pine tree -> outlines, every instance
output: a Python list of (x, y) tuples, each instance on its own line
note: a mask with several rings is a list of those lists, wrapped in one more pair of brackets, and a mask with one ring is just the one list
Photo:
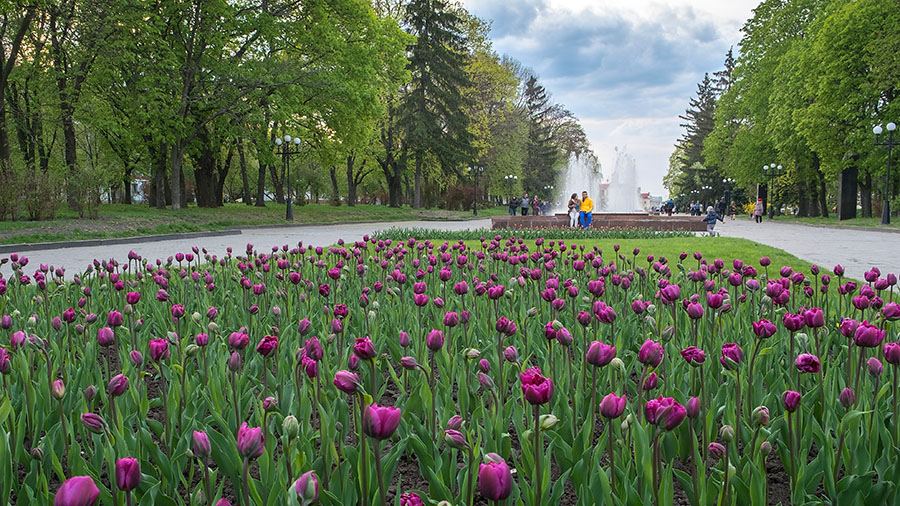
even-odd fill
[(544, 87), (538, 83), (537, 78), (533, 75), (526, 81), (524, 90), (525, 106), (529, 122), (528, 138), (525, 163), (523, 174), (523, 185), (526, 191), (534, 192), (543, 187), (547, 182), (555, 179), (553, 168), (558, 155), (558, 151), (552, 140), (551, 117), (554, 107), (551, 103)]
[(721, 96), (730, 89), (733, 82), (733, 73), (735, 65), (735, 61), (733, 55), (733, 48), (730, 47), (725, 56), (724, 69), (714, 72), (715, 84), (717, 98)]
[(685, 129), (685, 133), (677, 143), (683, 149), (682, 161), (685, 167), (690, 167), (697, 163), (705, 166), (705, 158), (703, 154), (703, 142), (714, 128), (714, 113), (716, 102), (717, 87), (707, 72), (702, 82), (698, 84), (697, 96), (690, 100), (690, 104), (684, 115), (678, 117), (686, 122), (679, 125)]
[(407, 130), (407, 140), (415, 161), (415, 184), (414, 207), (421, 207), (422, 168), (425, 157), (429, 153), (438, 159), (442, 168), (450, 170), (473, 159), (472, 137), (468, 129), (468, 118), (465, 113), (463, 89), (469, 84), (466, 72), (466, 49), (461, 18), (445, 0), (412, 0), (406, 7), (406, 15), (411, 33), (417, 36), (416, 42), (409, 47), (409, 64), (407, 68), (411, 74), (410, 91), (401, 106), (401, 115)]

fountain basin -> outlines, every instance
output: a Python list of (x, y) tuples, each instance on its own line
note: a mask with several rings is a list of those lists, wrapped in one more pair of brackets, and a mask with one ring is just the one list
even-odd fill
[[(626, 213), (622, 212), (612, 212), (608, 213), (592, 213), (592, 228), (639, 228), (662, 231), (679, 230), (701, 232), (706, 230), (706, 225), (701, 218), (686, 216), (662, 216), (639, 212)], [(492, 217), (492, 229), (521, 228), (535, 229), (558, 228), (567, 228), (569, 224), (569, 216), (563, 212), (548, 216), (498, 216)]]

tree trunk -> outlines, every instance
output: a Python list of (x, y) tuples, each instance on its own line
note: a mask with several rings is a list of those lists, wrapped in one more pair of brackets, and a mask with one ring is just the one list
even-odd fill
[(230, 170), (234, 152), (234, 148), (230, 146), (223, 162), (218, 168), (217, 177), (216, 194), (216, 206), (221, 208), (224, 204), (224, 188), (226, 181), (227, 175)]
[(216, 175), (216, 154), (213, 149), (207, 132), (203, 129), (198, 135), (200, 143), (199, 153), (195, 161), (194, 174), (196, 185), (195, 191), (198, 207), (205, 208), (209, 208), (216, 207), (216, 190), (217, 186)]
[(122, 203), (129, 205), (133, 204), (132, 185), (132, 177), (134, 166), (132, 163), (127, 163), (126, 166), (123, 179), (123, 199)]
[(417, 151), (415, 157), (414, 189), (414, 202), (413, 207), (417, 209), (421, 208), (422, 203), (421, 188), (422, 164), (423, 162), (422, 158), (424, 154), (420, 151)]
[(257, 192), (255, 206), (258, 207), (265, 207), (265, 185), (266, 173), (267, 165), (260, 162), (258, 165), (258, 169)]
[(798, 206), (797, 217), (808, 217), (810, 213), (809, 212), (810, 203), (808, 194), (808, 190), (807, 186), (805, 182), (800, 182), (798, 185), (799, 189), (798, 196)]
[(171, 151), (171, 183), (170, 185), (172, 210), (177, 210), (181, 208), (182, 200), (181, 192), (182, 188), (181, 182), (183, 178), (182, 172), (182, 168), (184, 153), (183, 139), (178, 138), (172, 146)]
[(332, 193), (330, 203), (333, 206), (340, 206), (340, 199), (339, 190), (336, 173), (338, 168), (332, 166), (329, 170), (329, 174), (332, 185)]
[(357, 197), (357, 187), (356, 180), (354, 176), (355, 155), (351, 154), (347, 156), (346, 163), (346, 171), (348, 191), (347, 198), (347, 203), (348, 207), (353, 207), (356, 205)]
[(242, 200), (244, 204), (249, 206), (252, 205), (251, 197), (245, 153), (244, 151), (243, 138), (239, 138), (238, 141), (237, 148), (242, 181)]
[(818, 205), (820, 209), (820, 215), (826, 218), (829, 218), (829, 212), (827, 198), (827, 189), (825, 175), (820, 168), (820, 160), (817, 153), (813, 151), (813, 168), (816, 170), (818, 181), (817, 195)]
[(74, 113), (74, 109), (65, 97), (65, 86), (61, 85), (60, 93), (62, 96), (59, 104), (64, 141), (64, 162), (68, 169), (68, 177), (69, 185), (67, 197), (67, 201), (70, 209), (77, 211), (80, 215), (82, 211), (81, 193), (81, 189), (77, 182), (81, 180), (78, 175), (77, 162), (76, 137), (73, 117)]
[(870, 218), (873, 216), (872, 209), (872, 181), (871, 174), (867, 171), (865, 174), (863, 183), (860, 184), (860, 202), (862, 210), (862, 218)]

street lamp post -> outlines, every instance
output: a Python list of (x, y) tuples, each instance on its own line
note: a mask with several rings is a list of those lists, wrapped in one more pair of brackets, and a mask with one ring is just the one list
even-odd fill
[(483, 173), (484, 169), (483, 167), (478, 166), (468, 168), (474, 177), (475, 191), (473, 199), (473, 215), (477, 217), (477, 209), (478, 187), (478, 177), (480, 173)]
[[(281, 148), (279, 154), (281, 154), (285, 170), (287, 181), (287, 188), (286, 211), (285, 219), (288, 221), (293, 221), (292, 199), (292, 190), (289, 161), (290, 155), (300, 153), (299, 147), (302, 141), (299, 137), (293, 137), (287, 134), (282, 138), (276, 138), (275, 141), (276, 146)], [(294, 149), (290, 149), (293, 143)]]
[(515, 183), (518, 179), (518, 177), (514, 175), (506, 175), (508, 176), (504, 176), (504, 180), (507, 181), (509, 188), (509, 192), (508, 197), (511, 201), (512, 195), (513, 187)]
[[(874, 145), (881, 146), (886, 146), (888, 150), (888, 157), (887, 172), (885, 182), (884, 200), (882, 214), (881, 224), (886, 225), (890, 224), (890, 210), (891, 188), (891, 173), (892, 151), (893, 147), (900, 146), (900, 142), (893, 141), (893, 133), (896, 128), (896, 124), (891, 122), (884, 126), (888, 133), (888, 141), (876, 141)], [(873, 133), (878, 137), (883, 131), (882, 125), (878, 125), (873, 128)]]
[(782, 165), (777, 165), (773, 164), (765, 165), (763, 167), (764, 174), (769, 178), (770, 183), (767, 190), (767, 203), (769, 206), (769, 219), (772, 220), (774, 219), (775, 208), (773, 203), (774, 189), (774, 181), (775, 177), (780, 176), (783, 168)]

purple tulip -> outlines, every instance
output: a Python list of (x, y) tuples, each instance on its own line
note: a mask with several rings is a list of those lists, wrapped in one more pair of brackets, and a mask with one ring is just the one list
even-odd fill
[(411, 493), (406, 493), (400, 494), (400, 506), (425, 506), (424, 502), (418, 494), (410, 492)]
[(123, 317), (121, 312), (117, 311), (108, 311), (107, 326), (112, 327), (117, 327), (123, 325)]
[(661, 395), (659, 398), (650, 400), (645, 404), (644, 409), (645, 417), (649, 423), (670, 431), (678, 427), (687, 415), (686, 409), (672, 398), (663, 398)]
[(600, 414), (604, 417), (610, 419), (614, 419), (619, 417), (623, 414), (627, 401), (626, 395), (619, 397), (614, 393), (610, 393), (603, 398), (600, 404)]
[(708, 445), (708, 453), (718, 459), (722, 459), (726, 452), (725, 446), (717, 442), (713, 442)]
[(859, 326), (859, 321), (847, 318), (842, 318), (839, 325), (839, 330), (843, 336), (849, 338), (853, 338), (857, 329)]
[(99, 345), (103, 347), (113, 346), (116, 342), (115, 339), (115, 335), (113, 329), (109, 327), (102, 327), (98, 329), (97, 340)]
[(596, 367), (602, 367), (608, 365), (616, 355), (616, 348), (605, 344), (599, 341), (593, 341), (590, 344), (586, 353), (586, 361), (590, 364)]
[(519, 361), (519, 356), (517, 350), (514, 346), (510, 346), (505, 349), (503, 353), (506, 360), (511, 363), (517, 364)]
[(447, 327), (451, 328), (456, 326), (459, 322), (459, 318), (457, 312), (446, 312), (443, 319), (443, 324)]
[(840, 392), (839, 397), (839, 402), (844, 408), (849, 409), (856, 403), (856, 396), (852, 388), (846, 387)]
[(243, 458), (252, 460), (256, 459), (262, 455), (265, 449), (264, 443), (265, 439), (265, 435), (261, 427), (250, 428), (245, 421), (239, 428), (237, 436), (237, 445), (239, 455)]
[(435, 329), (432, 329), (426, 337), (426, 344), (427, 348), (433, 352), (440, 351), (444, 344), (444, 339), (443, 332)]
[(340, 370), (335, 375), (333, 383), (338, 389), (348, 394), (355, 394), (357, 391), (361, 383), (359, 376), (355, 373), (345, 370)]
[(867, 365), (869, 374), (874, 377), (880, 376), (883, 372), (883, 364), (878, 358), (874, 357), (870, 357), (867, 361)]
[(694, 367), (698, 367), (704, 363), (706, 356), (704, 351), (694, 346), (690, 346), (680, 352), (685, 361), (690, 365)]
[(783, 402), (786, 410), (790, 413), (794, 413), (799, 406), (801, 399), (801, 394), (798, 392), (790, 390), (784, 392), (783, 397)]
[(276, 350), (278, 345), (278, 337), (271, 335), (265, 335), (259, 342), (256, 348), (257, 352), (264, 357), (268, 357), (272, 355)]
[(896, 342), (890, 342), (884, 344), (883, 350), (883, 354), (886, 362), (890, 364), (895, 366), (900, 365), (900, 343)]
[(129, 380), (125, 375), (121, 374), (117, 374), (109, 381), (107, 389), (107, 393), (112, 396), (115, 397), (121, 396), (123, 394), (127, 391), (129, 384)]
[(820, 361), (816, 356), (808, 353), (803, 353), (798, 356), (795, 361), (795, 365), (799, 372), (804, 373), (815, 373), (819, 372), (820, 366)]
[(644, 381), (642, 385), (642, 390), (647, 391), (651, 391), (657, 387), (658, 381), (658, 375), (654, 372), (647, 376)]
[(364, 433), (370, 437), (380, 440), (384, 440), (390, 438), (396, 430), (400, 422), (402, 413), (400, 409), (392, 406), (379, 406), (373, 403), (367, 406), (363, 414), (362, 424)]
[(339, 334), (343, 332), (343, 324), (341, 320), (337, 318), (332, 318), (331, 323), (331, 332), (335, 334)]
[(115, 471), (117, 487), (123, 491), (130, 491), (135, 489), (140, 484), (141, 480), (140, 462), (136, 459), (132, 457), (125, 457), (116, 461)]
[(802, 330), (805, 325), (805, 319), (802, 314), (797, 314), (785, 313), (783, 317), (783, 324), (785, 328), (792, 332), (796, 332)]
[(702, 318), (704, 313), (704, 309), (702, 305), (696, 302), (691, 302), (686, 306), (685, 310), (690, 318), (696, 320)]
[(885, 304), (881, 311), (882, 315), (885, 319), (893, 321), (900, 319), (900, 304), (891, 302), (891, 303)]
[(309, 331), (311, 324), (310, 320), (308, 318), (304, 318), (299, 321), (298, 326), (298, 332), (301, 336), (305, 336)]
[(302, 506), (313, 504), (318, 500), (319, 494), (319, 483), (314, 471), (308, 471), (300, 476), (294, 483), (294, 489)]
[(249, 343), (249, 335), (245, 333), (241, 332), (234, 332), (229, 335), (229, 345), (232, 349), (239, 350), (243, 350)]
[(491, 501), (502, 501), (508, 498), (512, 491), (512, 485), (513, 481), (510, 469), (502, 458), (490, 452), (487, 456), (489, 460), (488, 462), (480, 465), (478, 475), (478, 487), (482, 496)]
[(92, 432), (99, 434), (105, 432), (106, 427), (106, 423), (104, 419), (100, 416), (94, 413), (84, 413), (81, 417), (82, 422), (85, 427)]
[(803, 314), (805, 321), (807, 327), (814, 328), (819, 328), (825, 326), (824, 312), (819, 308), (813, 308), (806, 310)]
[(523, 394), (526, 401), (533, 405), (539, 405), (547, 403), (550, 399), (553, 393), (553, 381), (541, 375), (541, 369), (534, 367), (520, 373), (520, 377)]
[(699, 398), (695, 396), (690, 398), (686, 406), (686, 413), (689, 418), (694, 419), (698, 418), (700, 415), (700, 402)]
[(192, 436), (192, 448), (194, 455), (200, 458), (205, 458), (209, 456), (211, 452), (211, 446), (207, 435), (205, 432), (193, 431)]
[(871, 348), (879, 347), (885, 336), (885, 332), (876, 326), (871, 324), (867, 321), (863, 321), (856, 329), (854, 336), (854, 342), (857, 346)]
[(100, 492), (92, 478), (88, 476), (74, 476), (65, 481), (58, 489), (54, 501), (54, 506), (92, 506), (97, 504)]
[(733, 369), (742, 362), (743, 356), (743, 351), (737, 343), (725, 343), (722, 348), (720, 359), (720, 363), (727, 369)]
[(638, 361), (643, 364), (652, 367), (656, 367), (662, 362), (664, 351), (662, 345), (647, 338), (639, 350)]
[(375, 350), (374, 345), (368, 337), (362, 337), (360, 338), (356, 338), (353, 348), (354, 354), (361, 360), (371, 360), (375, 358), (377, 354)]
[(170, 356), (169, 343), (164, 339), (152, 339), (149, 343), (150, 358), (156, 362), (166, 359)]

